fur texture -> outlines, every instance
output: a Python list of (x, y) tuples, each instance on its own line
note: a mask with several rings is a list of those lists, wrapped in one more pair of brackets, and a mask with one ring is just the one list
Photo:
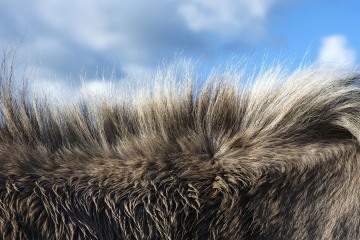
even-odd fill
[[(14, 88), (12, 71), (4, 60), (2, 69), (0, 111), (0, 239), (297, 239), (360, 239), (360, 89), (357, 84), (358, 76), (353, 72), (311, 67), (300, 69), (291, 74), (275, 68), (261, 73), (250, 84), (236, 83), (227, 76), (208, 83), (200, 90), (188, 84), (172, 83), (148, 92), (146, 100), (139, 102), (134, 98), (111, 104), (100, 102), (93, 104), (87, 100), (59, 110), (44, 100), (35, 100), (27, 96), (25, 88)], [(178, 76), (170, 71), (159, 78), (174, 80)]]

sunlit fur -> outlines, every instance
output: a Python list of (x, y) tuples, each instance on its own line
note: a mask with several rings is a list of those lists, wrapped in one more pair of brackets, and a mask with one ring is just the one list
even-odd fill
[(15, 87), (11, 65), (8, 58), (2, 64), (0, 120), (0, 239), (298, 239), (360, 239), (360, 89), (357, 84), (358, 76), (353, 72), (313, 66), (299, 69), (290, 74), (276, 67), (259, 73), (254, 79), (245, 77), (239, 82), (235, 81), (236, 74), (219, 74), (202, 87), (191, 87), (191, 76), (186, 72), (182, 75), (171, 70), (157, 76), (163, 80), (150, 89), (115, 102), (85, 100), (59, 108), (43, 100), (28, 96), (26, 87)]

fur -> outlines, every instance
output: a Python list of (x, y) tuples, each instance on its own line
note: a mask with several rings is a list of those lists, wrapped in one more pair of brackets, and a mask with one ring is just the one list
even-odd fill
[(231, 80), (235, 75), (220, 77), (199, 89), (188, 83), (174, 83), (177, 75), (171, 71), (160, 77), (174, 82), (147, 90), (146, 101), (137, 101), (136, 96), (115, 103), (83, 101), (59, 109), (45, 101), (29, 97), (25, 87), (15, 88), (11, 63), (4, 60), (2, 67), (0, 109), (0, 239), (295, 239), (360, 239), (360, 91), (357, 74), (353, 71), (332, 70), (315, 66), (300, 68), (289, 75), (278, 67), (263, 72), (246, 84)]

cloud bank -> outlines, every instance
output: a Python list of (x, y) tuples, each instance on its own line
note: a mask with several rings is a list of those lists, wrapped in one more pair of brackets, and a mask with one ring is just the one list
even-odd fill
[[(3, 31), (0, 39), (0, 43), (13, 43), (18, 44), (26, 56), (30, 56), (34, 64), (40, 66), (41, 71), (54, 73), (60, 77), (76, 76), (84, 72), (91, 78), (100, 72), (107, 74), (113, 70), (114, 65), (119, 70), (119, 75), (130, 72), (147, 72), (152, 70), (165, 59), (171, 59), (176, 52), (182, 52), (185, 57), (197, 58), (207, 51), (216, 53), (220, 51), (232, 52), (244, 43), (249, 43), (266, 35), (266, 25), (269, 13), (281, 0), (225, 0), (220, 2), (213, 0), (186, 0), (182, 1), (168, 0), (149, 1), (139, 0), (128, 1), (102, 0), (87, 1), (83, 0), (76, 0), (69, 2), (57, 0), (39, 1), (14, 0), (0, 3), (0, 27)], [(230, 42), (233, 47), (228, 49)]]

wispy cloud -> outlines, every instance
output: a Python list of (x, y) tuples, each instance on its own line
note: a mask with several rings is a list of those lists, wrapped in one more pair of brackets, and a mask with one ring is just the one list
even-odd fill
[(274, 0), (255, 0), (251, 1), (241, 0), (226, 0), (222, 1), (212, 0), (187, 0), (189, 1), (184, 1), (179, 5), (178, 9), (181, 15), (185, 20), (188, 27), (194, 31), (205, 31), (238, 38), (244, 38), (245, 34), (244, 33), (250, 34), (258, 37), (265, 33), (265, 26), (268, 14), (270, 10), (278, 1)]
[(338, 66), (348, 66), (350, 67), (356, 65), (357, 56), (356, 51), (349, 45), (346, 37), (342, 35), (332, 35), (323, 38), (318, 57), (318, 62), (322, 64), (328, 64)]

